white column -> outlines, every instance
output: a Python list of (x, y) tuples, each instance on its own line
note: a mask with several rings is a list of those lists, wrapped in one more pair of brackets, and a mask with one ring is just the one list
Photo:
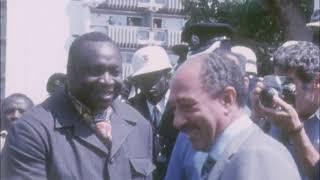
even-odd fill
[(314, 0), (314, 10), (319, 9), (320, 9), (320, 1), (319, 3), (320, 0)]

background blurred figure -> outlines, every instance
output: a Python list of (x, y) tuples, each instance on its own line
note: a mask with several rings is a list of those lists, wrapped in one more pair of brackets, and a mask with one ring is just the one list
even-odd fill
[(0, 133), (1, 137), (0, 142), (1, 143), (0, 152), (1, 152), (7, 135), (7, 131), (13, 123), (21, 117), (23, 113), (33, 107), (34, 104), (33, 104), (32, 100), (25, 95), (20, 93), (14, 93), (4, 99), (1, 105), (1, 135)]
[(134, 92), (134, 86), (133, 88), (132, 84), (128, 78), (127, 78), (123, 80), (121, 87), (121, 89), (119, 97), (122, 102), (128, 102), (128, 100), (130, 96), (130, 94), (133, 89)]
[(210, 22), (195, 22), (187, 21), (181, 36), (181, 41), (188, 43), (189, 47), (189, 51), (188, 56), (190, 57), (193, 55), (201, 53), (209, 53), (218, 48), (230, 49), (232, 44), (231, 40), (234, 32), (233, 28), (229, 25), (224, 23), (219, 23), (208, 21)]
[[(308, 175), (310, 178), (315, 170), (316, 170), (315, 165), (319, 160), (320, 138), (319, 131), (320, 123), (320, 114), (319, 116), (320, 106), (320, 48), (310, 42), (298, 41), (294, 42), (286, 43), (277, 49), (274, 55), (274, 60), (279, 67), (281, 75), (285, 75), (295, 86), (295, 94), (293, 104), (290, 104), (284, 97), (284, 92), (279, 91), (279, 95), (271, 94), (267, 96), (271, 98), (262, 98), (269, 86), (265, 84), (259, 84), (253, 93), (252, 99), (253, 98), (255, 114), (265, 116), (274, 125), (270, 132), (271, 135), (283, 143), (290, 150), (298, 165), (303, 179), (308, 179)], [(269, 99), (271, 103), (266, 103)]]
[[(154, 179), (163, 179), (176, 136), (176, 131), (171, 124), (172, 120), (172, 112), (167, 102), (169, 95), (169, 84), (170, 72), (172, 69), (169, 58), (165, 50), (159, 46), (148, 46), (143, 48), (142, 48), (135, 52), (132, 58), (133, 68), (133, 73), (130, 77), (130, 80), (136, 88), (140, 89), (140, 93), (129, 99), (129, 103), (135, 108), (149, 121), (153, 128), (153, 160), (157, 167), (156, 171), (154, 175)], [(163, 135), (160, 131), (162, 127), (163, 131)]]
[(14, 121), (15, 121), (21, 117), (23, 113), (29, 109), (34, 105), (31, 99), (25, 95), (20, 93), (15, 93), (9, 96), (4, 99), (1, 105), (1, 129), (4, 130), (8, 129)]
[(320, 4), (319, 0), (314, 0), (314, 11), (310, 19), (310, 21), (307, 25), (307, 27), (311, 28), (313, 32), (313, 42), (319, 46), (320, 46)]
[(56, 73), (52, 74), (49, 78), (47, 82), (46, 89), (49, 94), (50, 95), (51, 95), (59, 89), (63, 88), (65, 86), (66, 80), (66, 75), (62, 73)]
[(251, 108), (250, 100), (249, 95), (255, 86), (255, 83), (260, 80), (259, 79), (257, 76), (257, 58), (254, 52), (254, 51), (247, 47), (243, 46), (233, 46), (230, 51), (242, 57), (239, 58), (243, 58), (245, 62), (244, 68), (246, 76), (245, 77), (245, 82), (244, 80), (246, 91), (247, 101), (246, 103), (249, 108)]
[(179, 44), (172, 47), (172, 49), (173, 53), (177, 55), (178, 56), (178, 60), (176, 64), (173, 69), (176, 70), (177, 70), (178, 67), (187, 59), (188, 49), (188, 45), (184, 44)]

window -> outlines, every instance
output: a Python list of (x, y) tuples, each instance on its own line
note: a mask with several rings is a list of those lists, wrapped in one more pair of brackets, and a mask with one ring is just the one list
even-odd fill
[(162, 28), (162, 19), (155, 19), (157, 18), (153, 19), (153, 28)]
[(137, 39), (140, 40), (148, 40), (149, 38), (149, 31), (141, 30), (139, 31), (138, 31), (137, 35)]
[(139, 17), (127, 17), (127, 26), (143, 26), (143, 19)]
[(153, 32), (155, 33), (154, 36), (154, 40), (159, 41), (165, 41), (166, 35), (167, 34), (163, 31), (155, 31), (157, 32)]
[(156, 3), (160, 4), (164, 4), (165, 2), (165, 0), (155, 0)]

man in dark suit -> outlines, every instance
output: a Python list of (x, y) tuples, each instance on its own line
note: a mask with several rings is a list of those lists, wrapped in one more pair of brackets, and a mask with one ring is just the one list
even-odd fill
[(173, 115), (170, 106), (167, 102), (169, 95), (169, 84), (170, 72), (172, 68), (167, 54), (163, 48), (158, 46), (150, 46), (139, 49), (133, 56), (132, 61), (134, 71), (130, 78), (134, 85), (140, 92), (134, 97), (129, 100), (130, 104), (134, 107), (149, 121), (153, 128), (153, 143), (154, 147), (153, 152), (154, 153), (153, 160), (157, 167), (154, 176), (155, 179), (163, 179), (169, 159), (175, 140), (177, 132), (172, 125)]
[(286, 148), (275, 140), (268, 136), (250, 120), (247, 113), (244, 109), (245, 101), (244, 72), (237, 63), (239, 60), (239, 56), (228, 51), (222, 50), (217, 50), (208, 54), (196, 55), (189, 59), (178, 69), (172, 83), (171, 90), (171, 94), (169, 100), (173, 107), (174, 111), (174, 126), (186, 134), (190, 140), (194, 149), (197, 150), (208, 152), (208, 156), (201, 169), (201, 179), (220, 180), (280, 180), (285, 179), (296, 180), (300, 179), (298, 171), (294, 161), (292, 157)]
[(120, 89), (121, 65), (121, 57), (119, 49), (111, 39), (101, 32), (91, 32), (78, 37), (72, 44), (69, 51), (66, 88), (55, 93), (41, 104), (32, 109), (22, 117), (23, 121), (19, 121), (10, 129), (4, 151), (5, 160), (3, 166), (2, 176), (7, 180), (24, 179), (34, 180), (43, 179), (57, 180), (62, 179), (84, 180), (93, 179), (97, 180), (102, 179), (120, 180), (135, 179), (150, 179), (154, 167), (152, 163), (152, 128), (141, 115), (128, 105), (119, 102), (116, 98)]

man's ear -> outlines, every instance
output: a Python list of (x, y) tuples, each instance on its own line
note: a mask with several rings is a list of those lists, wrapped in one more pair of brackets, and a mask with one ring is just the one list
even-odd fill
[(229, 107), (235, 104), (236, 104), (237, 94), (235, 88), (230, 86), (228, 86), (223, 90), (223, 94), (221, 99), (222, 103), (225, 107)]

